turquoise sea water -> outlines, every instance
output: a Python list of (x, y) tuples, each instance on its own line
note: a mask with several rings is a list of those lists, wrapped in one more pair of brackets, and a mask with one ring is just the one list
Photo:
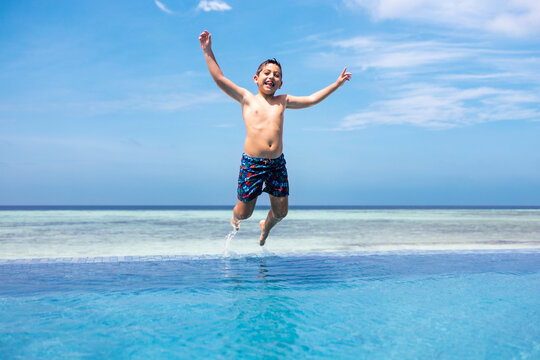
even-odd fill
[[(299, 254), (329, 252), (384, 251), (407, 250), (413, 251), (434, 250), (457, 250), (540, 249), (540, 209), (290, 209), (288, 217), (273, 230), (265, 246), (266, 250), (274, 254)], [(83, 208), (78, 210), (5, 210), (0, 212), (0, 259), (114, 256), (167, 255), (222, 255), (225, 250), (225, 238), (231, 229), (229, 222), (233, 209), (139, 209), (135, 210), (115, 209), (98, 210)], [(258, 221), (266, 217), (267, 210), (256, 210), (251, 218), (241, 224), (241, 230), (230, 243), (229, 250), (231, 254), (247, 255), (262, 253), (257, 241), (260, 233)]]
[(294, 358), (505, 359), (540, 359), (540, 211), (536, 209), (329, 209), (325, 210), (291, 210), (289, 217), (271, 234), (265, 253), (251, 243), (257, 241), (257, 217), (244, 223), (229, 245), (230, 256), (223, 256), (230, 210), (115, 210), (3, 211), (0, 223), (0, 359), (57, 358), (266, 358), (271, 359)]

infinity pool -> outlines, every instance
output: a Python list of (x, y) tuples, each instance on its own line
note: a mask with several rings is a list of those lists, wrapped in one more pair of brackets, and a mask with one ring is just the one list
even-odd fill
[(353, 253), (292, 256), (188, 257), (158, 257), (9, 260), (0, 261), (0, 358), (196, 358), (229, 359), (337, 358), (344, 359), (372, 358), (503, 359), (540, 359), (540, 251), (530, 251), (390, 253), (371, 254)]

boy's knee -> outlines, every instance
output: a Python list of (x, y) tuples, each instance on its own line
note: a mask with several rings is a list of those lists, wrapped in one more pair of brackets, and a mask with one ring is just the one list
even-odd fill
[(251, 217), (252, 213), (253, 212), (248, 212), (250, 213), (242, 213), (236, 214), (236, 217), (240, 220), (245, 220)]
[(281, 220), (286, 217), (288, 213), (288, 209), (284, 208), (286, 209), (280, 209), (276, 211), (273, 211), (273, 214), (276, 219)]
[(243, 208), (235, 207), (234, 211), (234, 215), (237, 219), (241, 220), (245, 220), (252, 216), (252, 212), (253, 214), (253, 209), (247, 208)]

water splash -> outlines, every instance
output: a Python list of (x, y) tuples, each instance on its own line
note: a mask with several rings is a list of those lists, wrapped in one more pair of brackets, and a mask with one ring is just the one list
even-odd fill
[(266, 248), (264, 247), (260, 247), (261, 250), (259, 254), (257, 254), (261, 257), (271, 257), (276, 256), (276, 254), (270, 251)]
[(238, 232), (238, 231), (233, 229), (225, 238), (225, 248), (223, 254), (224, 257), (228, 257), (232, 254), (231, 253), (229, 250), (229, 246), (232, 239)]

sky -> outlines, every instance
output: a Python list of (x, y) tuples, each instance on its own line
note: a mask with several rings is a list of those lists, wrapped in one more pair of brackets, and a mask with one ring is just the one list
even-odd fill
[[(540, 205), (540, 3), (536, 0), (350, 0), (248, 1), (232, 0), (50, 1), (0, 1), (0, 205), (235, 205), (238, 173), (245, 135), (240, 105), (220, 91), (208, 73), (197, 36), (204, 30), (211, 32), (214, 53), (225, 75), (237, 84), (256, 93), (253, 76), (260, 62), (275, 56), (283, 66), (283, 86), (278, 94), (308, 95), (334, 82), (346, 65), (353, 78), (323, 102), (311, 108), (285, 111), (284, 149), (289, 175), (291, 205)], [(266, 196), (258, 203), (268, 204)]]

